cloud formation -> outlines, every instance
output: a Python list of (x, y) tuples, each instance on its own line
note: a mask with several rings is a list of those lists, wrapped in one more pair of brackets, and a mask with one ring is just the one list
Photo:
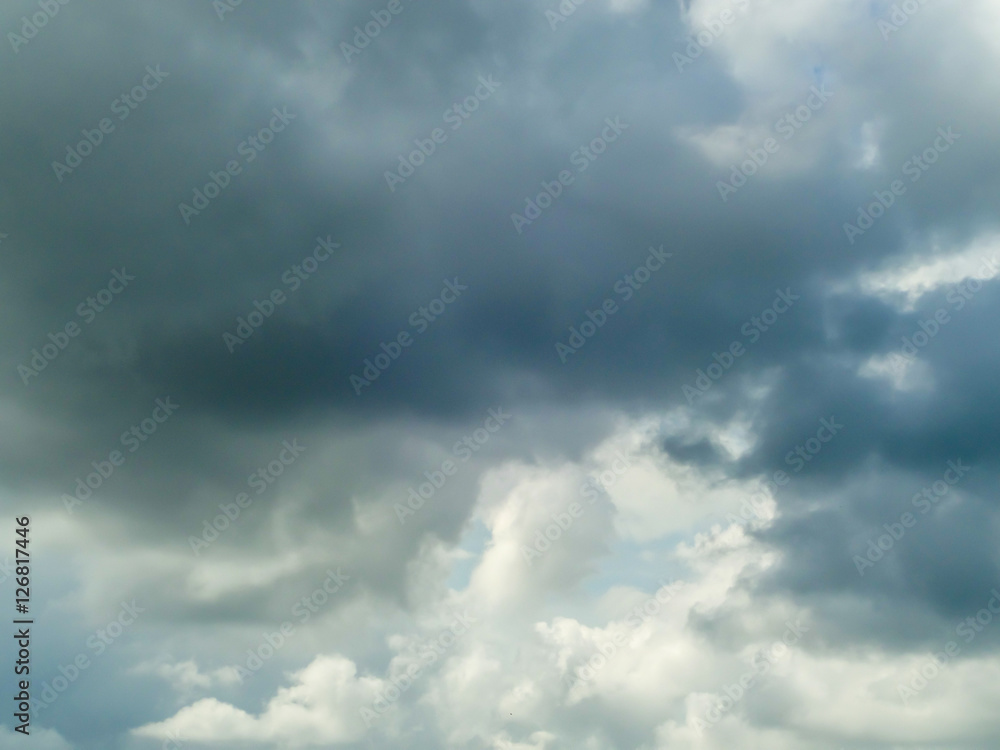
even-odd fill
[[(479, 748), (494, 750), (993, 748), (997, 742), (997, 476), (1000, 255), (996, 215), (1000, 12), (993, 2), (826, 0), (600, 0), (311, 3), (18, 0), (3, 7), (0, 248), (4, 258), (0, 407), (7, 429), (0, 456), (0, 500), (9, 517), (32, 516), (32, 745), (44, 748)], [(0, 747), (22, 742), (9, 716), (0, 723)], [(0, 588), (15, 597), (6, 559)], [(123, 601), (139, 614), (121, 627)]]

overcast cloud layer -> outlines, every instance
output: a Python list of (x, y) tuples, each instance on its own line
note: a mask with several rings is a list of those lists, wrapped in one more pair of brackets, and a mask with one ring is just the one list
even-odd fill
[(6, 633), (0, 750), (199, 750), (205, 748), (483, 750), (986, 750), (1000, 746), (1000, 513), (998, 509), (1000, 250), (1000, 6), (993, 0), (401, 0), (371, 3), (310, 0), (12, 0), (0, 6), (0, 337), (0, 501), (4, 516), (2, 604), (14, 611), (14, 517), (31, 516), (31, 736), (14, 731), (15, 643)]

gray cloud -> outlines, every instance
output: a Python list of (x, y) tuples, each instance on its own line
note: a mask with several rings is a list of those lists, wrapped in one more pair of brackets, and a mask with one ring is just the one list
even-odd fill
[[(675, 747), (992, 747), (1000, 730), (966, 687), (994, 667), (996, 638), (986, 626), (903, 720), (896, 690), (916, 658), (956, 637), (958, 623), (984, 607), (997, 580), (994, 452), (1000, 408), (994, 389), (996, 280), (968, 293), (969, 263), (996, 255), (995, 10), (979, 1), (968, 15), (925, 3), (884, 40), (891, 3), (742, 3), (588, 0), (552, 29), (554, 3), (240, 4), (221, 16), (213, 3), (100, 3), (61, 5), (24, 45), (6, 38), (0, 137), (0, 233), (4, 263), (0, 400), (10, 436), (0, 452), (4, 508), (32, 515), (37, 534), (38, 684), (54, 678), (124, 597), (148, 601), (148, 616), (35, 721), (52, 747), (156, 747), (166, 727), (194, 733), (183, 747), (344, 745), (484, 748)], [(692, 581), (690, 599), (635, 632), (640, 643), (575, 693), (562, 678), (616, 632), (626, 601), (644, 602), (660, 570)], [(405, 670), (414, 650), (463, 607), (480, 611), (484, 623), (436, 664), (366, 733), (332, 703), (365, 705)], [(692, 721), (795, 612), (814, 624), (790, 660), (705, 736)], [(337, 564), (352, 570), (352, 582), (243, 686), (222, 679)], [(618, 450), (634, 464), (532, 572), (519, 547), (580, 499), (584, 477), (609, 466)], [(200, 555), (190, 545), (291, 439), (308, 447)], [(462, 468), (404, 525), (392, 508), (450, 457)], [(864, 576), (851, 560), (909, 509), (920, 521)], [(910, 500), (958, 458), (975, 469), (925, 515)], [(789, 476), (768, 498), (768, 512), (737, 528), (727, 520), (762, 477)], [(454, 447), (499, 406), (515, 417), (464, 463)], [(736, 18), (682, 71), (673, 58), (728, 8)], [(64, 498), (118, 450), (125, 461), (69, 514)], [(772, 136), (779, 145), (724, 202), (718, 188)], [(236, 348), (224, 340), (277, 290), (286, 296)], [(814, 86), (833, 92), (787, 139), (778, 120), (805, 105)], [(611, 299), (617, 308), (562, 362), (558, 349)], [(287, 276), (322, 240), (340, 245), (297, 285)], [(5, 36), (45, 8), (25, 1), (0, 10)], [(624, 281), (660, 246), (673, 257), (640, 285)], [(934, 145), (940, 127), (960, 135), (918, 173), (912, 160)], [(181, 406), (150, 433), (141, 424), (166, 397)], [(813, 453), (808, 442), (829, 417), (845, 428)], [(852, 245), (844, 231), (862, 209), (879, 214)], [(907, 188), (883, 211), (868, 208), (897, 179)], [(846, 688), (875, 697), (852, 722)], [(385, 175), (404, 158), (414, 171), (391, 190)], [(799, 297), (771, 323), (766, 313), (780, 293)], [(520, 234), (510, 216), (541, 208)], [(485, 78), (500, 85), (463, 110)], [(121, 270), (135, 278), (120, 292), (108, 283)], [(363, 48), (355, 39), (372, 22), (380, 27)], [(925, 332), (912, 357), (892, 358)], [(607, 121), (627, 124), (611, 142)], [(449, 302), (447, 284), (469, 287)]]

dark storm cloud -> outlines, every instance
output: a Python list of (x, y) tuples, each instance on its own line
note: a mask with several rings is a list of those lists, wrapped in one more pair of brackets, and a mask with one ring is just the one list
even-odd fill
[[(997, 579), (992, 537), (1000, 398), (995, 390), (997, 290), (990, 284), (918, 356), (935, 383), (930, 390), (895, 391), (887, 380), (857, 374), (869, 357), (892, 352), (946, 301), (937, 289), (906, 313), (859, 290), (855, 277), (913, 252), (913, 237), (936, 233), (961, 246), (994, 226), (998, 149), (991, 109), (957, 82), (975, 73), (976, 60), (959, 53), (944, 73), (925, 51), (936, 47), (934, 26), (906, 29), (913, 41), (896, 55), (859, 49), (804, 52), (794, 74), (802, 89), (761, 114), (765, 126), (802, 103), (811, 86), (829, 84), (836, 94), (780, 155), (809, 161), (798, 174), (783, 176), (775, 160), (724, 203), (716, 184), (730, 175), (686, 136), (743, 121), (748, 98), (724, 63), (705, 59), (681, 74), (670, 56), (687, 42), (673, 3), (653, 3), (637, 17), (585, 6), (554, 31), (534, 3), (402, 2), (403, 11), (349, 62), (342, 51), (379, 5), (246, 2), (220, 20), (209, 2), (69, 4), (9, 61), (0, 79), (0, 231), (5, 233), (3, 394), (18, 441), (5, 442), (0, 465), (10, 487), (60, 507), (60, 496), (121, 444), (121, 433), (150, 415), (156, 398), (173, 398), (181, 407), (79, 513), (117, 520), (135, 540), (169, 536), (176, 548), (246, 485), (247, 476), (293, 436), (318, 451), (331, 434), (396, 429), (396, 440), (345, 448), (342, 456), (281, 481), (303, 503), (285, 517), (291, 529), (330, 528), (348, 558), (363, 561), (358, 590), (404, 602), (404, 570), (427, 534), (455, 541), (467, 519), (485, 463), (452, 484), (412, 527), (385, 532), (383, 553), (361, 537), (354, 501), (399, 492), (439, 458), (408, 454), (406, 436), (422, 434), (446, 447), (496, 404), (524, 414), (617, 407), (631, 414), (691, 405), (682, 390), (736, 341), (747, 350), (692, 408), (696, 416), (723, 424), (736, 413), (750, 421), (757, 442), (733, 462), (708, 441), (665, 440), (664, 449), (680, 461), (748, 477), (791, 469), (786, 457), (832, 416), (846, 426), (777, 497), (784, 518), (761, 536), (785, 554), (763, 592), (798, 596), (826, 614), (830, 642), (919, 643), (939, 622), (970, 610)], [(898, 518), (908, 496), (958, 457), (975, 466), (957, 510), (926, 517), (890, 560), (861, 581), (851, 561), (860, 539)], [(196, 622), (262, 621), (281, 615), (274, 588), (321, 569), (312, 565), (198, 603), (170, 569), (149, 574), (164, 603), (156, 617)], [(962, 137), (856, 244), (849, 244), (842, 228), (948, 125)], [(531, 447), (515, 429), (495, 442), (496, 459), (578, 456), (609, 428), (596, 416), (588, 427), (540, 428)], [(208, 553), (268, 550), (276, 508), (261, 504)], [(276, 288), (289, 299), (231, 354), (222, 338)], [(620, 308), (564, 365), (555, 347), (610, 297)], [(887, 123), (876, 170), (853, 169), (861, 123), (880, 115)], [(26, 385), (17, 370), (71, 321), (83, 331)], [(51, 166), (107, 116), (115, 127), (62, 181)], [(519, 235), (511, 219), (565, 170), (576, 179)], [(415, 341), (359, 394), (350, 382), (403, 330)], [(392, 191), (385, 176), (440, 126), (449, 137)], [(674, 256), (627, 300), (615, 286), (660, 245)], [(90, 322), (76, 310), (122, 268), (136, 279)], [(312, 252), (321, 237), (341, 246), (294, 292), (282, 275)], [(188, 222), (179, 209), (235, 158), (242, 169)], [(447, 281), (469, 287), (420, 333), (410, 317), (441, 294)], [(169, 74), (121, 121), (115, 103), (147, 75), (147, 65)], [(485, 75), (501, 85), (452, 131), (444, 115), (476, 90)], [(583, 172), (573, 156), (603, 132), (609, 117), (628, 126)], [(801, 298), (756, 338), (743, 332), (785, 289)], [(250, 162), (239, 147), (274, 119), (274, 109), (295, 115)], [(2, 12), (5, 30), (37, 6), (25, 2)], [(630, 745), (644, 739), (623, 724), (608, 730)], [(894, 611), (872, 613), (873, 601), (891, 601)], [(837, 596), (853, 600), (843, 618)]]
[[(462, 418), (499, 399), (682, 403), (681, 387), (733, 341), (745, 341), (740, 327), (769, 305), (776, 289), (794, 289), (804, 297), (716, 388), (726, 398), (708, 412), (729, 410), (743, 377), (777, 366), (779, 384), (768, 400), (759, 455), (767, 465), (830, 410), (851, 424), (851, 439), (835, 445), (821, 465), (846, 471), (873, 450), (901, 463), (920, 464), (949, 443), (936, 422), (923, 421), (926, 439), (914, 432), (876, 384), (850, 376), (858, 352), (887, 341), (892, 312), (864, 300), (838, 324), (851, 359), (823, 337), (821, 281), (857, 262), (894, 252), (894, 226), (914, 216), (952, 218), (975, 176), (958, 172), (982, 149), (974, 130), (964, 131), (964, 153), (937, 167), (930, 213), (920, 210), (921, 192), (849, 250), (836, 228), (866, 194), (850, 180), (819, 169), (791, 188), (756, 179), (727, 206), (715, 199), (715, 174), (668, 134), (680, 126), (724, 121), (739, 105), (722, 81), (695, 108), (659, 108), (651, 100), (668, 94), (690, 103), (711, 69), (686, 77), (638, 68), (650, 43), (647, 29), (615, 24), (605, 47), (579, 52), (596, 28), (582, 13), (538, 70), (519, 67), (512, 56), (551, 32), (521, 5), (485, 16), (458, 2), (445, 11), (410, 6), (349, 65), (336, 46), (367, 13), (296, 5), (289, 11), (246, 6), (219, 22), (196, 3), (144, 11), (113, 3), (88, 11), (72, 6), (18, 57), (21, 68), (7, 83), (16, 103), (8, 112), (8, 137), (28, 147), (5, 149), (8, 180), (20, 186), (7, 227), (18, 250), (13, 267), (24, 317), (11, 321), (10, 371), (74, 315), (74, 305), (102, 286), (111, 269), (125, 266), (137, 281), (28, 387), (10, 378), (9, 393), (74, 426), (66, 446), (36, 453), (65, 468), (61, 484), (74, 478), (98, 446), (143, 414), (153, 397), (171, 395), (184, 405), (181, 422), (202, 415), (230, 425), (287, 427), (318, 407), (370, 418), (413, 412)], [(440, 112), (473, 89), (478, 75), (495, 72), (503, 86), (396, 194), (385, 189), (383, 173), (440, 122)], [(565, 366), (553, 350), (642, 258), (648, 246), (662, 244), (676, 257)], [(170, 75), (62, 185), (46, 164), (108, 112), (113, 100), (155, 62)], [(319, 235), (341, 243), (340, 252), (233, 355), (221, 338), (306, 255)], [(468, 283), (469, 291), (359, 397), (348, 379), (408, 325), (409, 314), (436, 296), (445, 278)], [(630, 128), (520, 237), (508, 219), (570, 160), (615, 115)], [(187, 226), (176, 208), (231, 159), (248, 136), (269, 122), (273, 107), (287, 107), (297, 118)], [(885, 161), (892, 165), (947, 120), (937, 112), (894, 132)], [(946, 411), (956, 439), (972, 444), (993, 416), (970, 400)], [(224, 478), (229, 456), (205, 460), (218, 436), (191, 443), (175, 462)], [(279, 78), (304, 68), (317, 70), (316, 91), (283, 90)], [(65, 39), (62, 75), (28, 56)], [(84, 24), (106, 52), (86, 55), (81, 37), (68, 29), (72, 19)], [(649, 17), (671, 29), (668, 12), (654, 6)], [(530, 373), (531, 387), (511, 390), (511, 383)], [(79, 399), (72, 384), (84, 384), (89, 398)], [(314, 95), (333, 89), (328, 107)], [(631, 69), (630, 84), (621, 89), (622, 69)]]

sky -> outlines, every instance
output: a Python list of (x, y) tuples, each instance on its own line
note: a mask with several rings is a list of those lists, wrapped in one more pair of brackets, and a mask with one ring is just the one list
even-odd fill
[(5, 693), (0, 750), (306, 749), (383, 750), (988, 750), (1000, 744), (1000, 515), (997, 504), (1000, 277), (1000, 6), (992, 0), (288, 0), (11, 0), (0, 7), (0, 374), (0, 505), (4, 513), (0, 592), (12, 619), (2, 647)]

